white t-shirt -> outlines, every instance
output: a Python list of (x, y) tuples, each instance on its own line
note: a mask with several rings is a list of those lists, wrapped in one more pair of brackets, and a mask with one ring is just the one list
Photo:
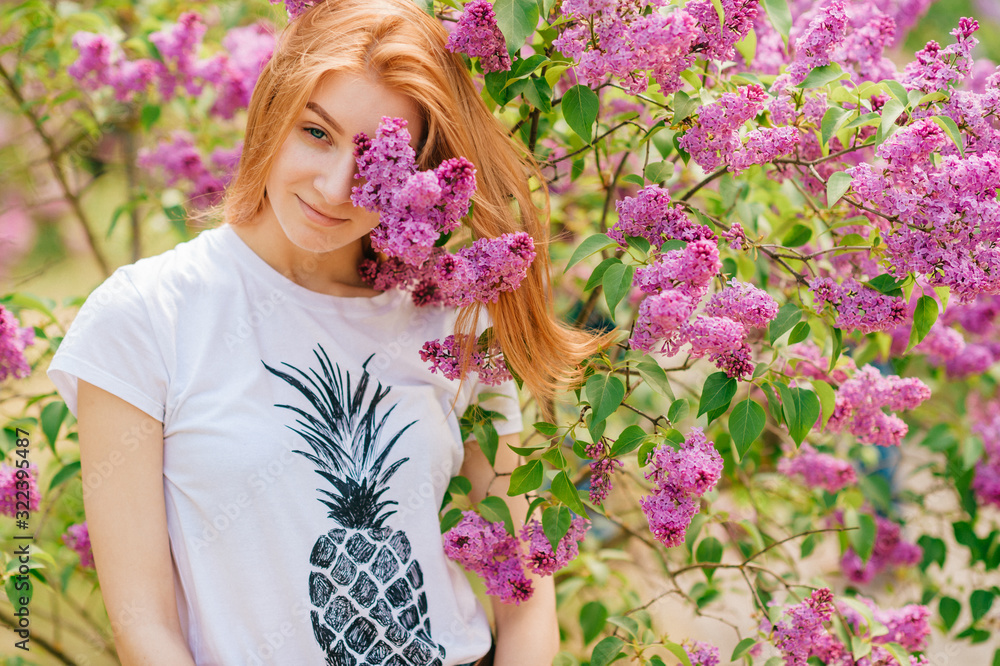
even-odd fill
[[(163, 423), (165, 501), (179, 616), (190, 648), (198, 666), (319, 665), (326, 663), (463, 664), (484, 656), (492, 641), (487, 618), (460, 567), (444, 556), (438, 514), (450, 478), (459, 473), (464, 454), (458, 419), (480, 387), (470, 378), (452, 409), (458, 383), (431, 373), (417, 352), (425, 341), (452, 334), (456, 312), (440, 307), (415, 307), (407, 294), (395, 289), (370, 298), (337, 297), (307, 290), (276, 271), (245, 244), (228, 224), (209, 230), (163, 254), (120, 268), (87, 298), (52, 361), (47, 373), (75, 416), (79, 377), (125, 400)], [(522, 426), (515, 390), (511, 382), (481, 391), (506, 394), (483, 403), (508, 417), (495, 423), (499, 434), (517, 433)]]

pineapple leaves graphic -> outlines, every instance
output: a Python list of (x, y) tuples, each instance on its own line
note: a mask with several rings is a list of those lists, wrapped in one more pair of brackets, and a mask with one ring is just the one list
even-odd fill
[(311, 451), (295, 450), (309, 460), (328, 487), (317, 489), (334, 525), (317, 539), (309, 557), (311, 571), (308, 583), (312, 607), (311, 618), (315, 639), (326, 654), (328, 666), (353, 666), (360, 664), (395, 666), (441, 666), (446, 650), (432, 639), (421, 566), (412, 556), (407, 534), (384, 525), (396, 502), (382, 499), (391, 478), (409, 458), (405, 457), (386, 465), (393, 448), (415, 420), (390, 435), (387, 421), (397, 405), (390, 406), (379, 416), (378, 409), (392, 389), (376, 381), (374, 387), (367, 367), (373, 356), (366, 360), (355, 385), (350, 374), (331, 362), (323, 347), (318, 344), (319, 371), (310, 367), (310, 374), (282, 362), (302, 379), (263, 363), (265, 368), (301, 393), (314, 408), (310, 411), (286, 404), (274, 405), (294, 412), (300, 417), (291, 428), (307, 442)]

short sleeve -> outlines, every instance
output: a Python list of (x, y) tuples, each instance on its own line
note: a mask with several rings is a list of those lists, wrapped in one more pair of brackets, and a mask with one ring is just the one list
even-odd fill
[(81, 308), (56, 352), (47, 371), (49, 377), (73, 414), (77, 416), (78, 380), (82, 379), (128, 402), (163, 423), (168, 389), (168, 372), (162, 351), (146, 305), (140, 293), (122, 267), (91, 293)]

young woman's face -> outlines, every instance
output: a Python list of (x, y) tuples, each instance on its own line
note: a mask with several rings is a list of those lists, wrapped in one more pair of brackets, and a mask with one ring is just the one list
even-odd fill
[(351, 201), (351, 188), (364, 182), (353, 177), (357, 170), (353, 150), (353, 136), (361, 131), (373, 138), (383, 116), (405, 118), (411, 135), (411, 145), (415, 148), (424, 129), (418, 107), (412, 100), (364, 76), (346, 73), (330, 73), (321, 79), (277, 154), (266, 182), (267, 197), (274, 216), (290, 243), (307, 252), (328, 252), (355, 245), (378, 224), (378, 213), (354, 207)]

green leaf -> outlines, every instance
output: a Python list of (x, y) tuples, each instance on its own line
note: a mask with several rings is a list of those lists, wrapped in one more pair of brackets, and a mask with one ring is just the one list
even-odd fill
[(481, 501), (478, 506), (480, 514), (487, 520), (495, 523), (502, 522), (507, 532), (513, 536), (515, 535), (514, 524), (507, 504), (500, 496), (488, 496)]
[(53, 452), (55, 452), (55, 444), (61, 426), (69, 412), (68, 408), (64, 402), (60, 400), (48, 403), (42, 410), (40, 419), (43, 432)]
[(853, 129), (865, 125), (878, 125), (881, 121), (881, 114), (874, 112), (864, 114), (845, 125), (843, 129)]
[(886, 273), (875, 277), (868, 281), (867, 285), (883, 294), (890, 296), (901, 296), (901, 287), (907, 280), (907, 278), (897, 279), (891, 275)]
[(579, 492), (570, 479), (566, 472), (561, 471), (552, 479), (551, 490), (553, 495), (567, 506), (575, 513), (582, 516), (586, 516), (587, 511), (585, 506), (579, 496)]
[(883, 107), (881, 111), (881, 119), (876, 138), (876, 145), (882, 143), (891, 133), (895, 126), (895, 122), (905, 110), (904, 104), (894, 99), (890, 99)]
[(827, 145), (832, 137), (834, 136), (845, 118), (849, 117), (851, 111), (835, 106), (827, 109), (823, 117), (821, 124), (822, 145)]
[(645, 440), (647, 436), (646, 432), (639, 426), (635, 425), (630, 425), (619, 436), (611, 448), (610, 456), (615, 457), (629, 453), (637, 449)]
[(667, 417), (671, 424), (674, 424), (682, 420), (686, 417), (690, 410), (689, 404), (687, 400), (683, 398), (673, 401), (668, 410)]
[(489, 462), (491, 466), (495, 464), (496, 453), (499, 445), (499, 436), (491, 421), (477, 423), (473, 428), (473, 432), (480, 448)]
[(141, 124), (144, 132), (149, 132), (151, 127), (159, 118), (161, 114), (161, 106), (148, 104), (143, 107), (141, 113)]
[(645, 169), (644, 174), (646, 179), (654, 183), (659, 183), (668, 179), (674, 174), (674, 163), (666, 161), (659, 161), (648, 165)]
[(941, 127), (948, 135), (952, 139), (959, 151), (963, 159), (965, 155), (963, 137), (956, 123), (951, 117), (945, 116), (933, 116), (931, 119)]
[(561, 105), (563, 110), (563, 115), (572, 130), (588, 144), (593, 140), (593, 127), (598, 115), (599, 103), (597, 94), (589, 87), (582, 84), (578, 84), (569, 89), (562, 97)]
[(769, 332), (769, 339), (771, 346), (786, 332), (790, 330), (802, 317), (802, 310), (796, 303), (788, 303), (780, 308), (774, 320), (771, 321), (768, 328)]
[(747, 399), (737, 404), (733, 409), (728, 421), (729, 431), (741, 460), (754, 442), (759, 438), (764, 429), (766, 421), (766, 415), (764, 409), (753, 400)]
[(877, 530), (875, 521), (869, 514), (860, 514), (858, 517), (858, 529), (849, 532), (848, 536), (852, 546), (863, 562), (867, 562), (873, 552)]
[(546, 422), (538, 422), (533, 425), (535, 430), (546, 436), (550, 437), (555, 436), (558, 432), (558, 428), (556, 425)]
[(525, 464), (514, 469), (511, 475), (509, 488), (507, 492), (507, 496), (517, 496), (536, 489), (540, 487), (544, 479), (544, 466), (540, 460), (532, 460)]
[(814, 68), (797, 87), (804, 89), (808, 89), (822, 87), (845, 76), (845, 74), (838, 63), (832, 63), (827, 65)]
[(592, 601), (585, 604), (581, 609), (579, 619), (583, 635), (584, 645), (588, 644), (596, 638), (602, 630), (607, 620), (609, 614), (605, 605), (599, 601)]
[(811, 240), (813, 233), (812, 228), (806, 225), (800, 224), (795, 224), (789, 231), (782, 240), (782, 244), (786, 247), (798, 247), (806, 244)]
[(789, 34), (792, 24), (792, 18), (786, 0), (761, 0), (766, 12), (769, 20), (773, 27), (782, 37), (787, 46)]
[(497, 24), (504, 35), (508, 51), (518, 51), (525, 43), (529, 35), (533, 33), (538, 22), (539, 12), (537, 3), (533, 0), (494, 0), (493, 9), (496, 15)]
[(591, 666), (606, 666), (616, 660), (624, 644), (623, 640), (612, 635), (601, 640), (595, 647), (592, 653), (590, 663)]
[(701, 540), (696, 551), (696, 558), (698, 562), (718, 563), (722, 561), (723, 547), (720, 541), (714, 537), (710, 536)]
[(806, 339), (809, 335), (811, 331), (810, 323), (802, 321), (794, 326), (789, 336), (788, 343), (789, 345), (793, 345)]
[(836, 393), (830, 384), (822, 380), (812, 380), (812, 387), (820, 401), (822, 416), (821, 429), (824, 428), (827, 422), (831, 416), (835, 407), (836, 399)]
[(607, 304), (612, 317), (616, 308), (619, 303), (628, 293), (631, 288), (635, 269), (634, 266), (622, 264), (616, 264), (609, 267), (602, 278), (602, 283)]
[(550, 506), (543, 511), (542, 516), (542, 525), (544, 533), (552, 548), (553, 553), (557, 553), (559, 543), (569, 530), (572, 520), (570, 512), (565, 506)]
[(728, 377), (725, 372), (717, 372), (708, 376), (704, 384), (697, 415), (698, 416), (710, 411), (728, 407), (737, 390), (737, 381), (733, 378)]
[(950, 631), (957, 619), (961, 611), (961, 605), (959, 601), (949, 597), (942, 597), (939, 602), (939, 613), (947, 631)]
[(712, 0), (712, 3), (715, 9), (719, 19), (720, 26), (725, 26), (725, 15), (724, 8), (720, 0)]
[(990, 590), (985, 590), (982, 589), (973, 591), (970, 597), (970, 609), (972, 617), (972, 621), (975, 623), (987, 614), (992, 606), (994, 599), (994, 593)]
[(588, 379), (585, 386), (586, 395), (594, 412), (594, 421), (600, 421), (605, 419), (613, 413), (621, 403), (625, 394), (625, 386), (621, 379), (613, 375), (595, 374)]
[(445, 533), (457, 525), (463, 519), (463, 513), (461, 509), (453, 508), (448, 511), (441, 519), (441, 534)]
[[(27, 576), (23, 577), (11, 575), (7, 579), (5, 585), (5, 590), (7, 597), (13, 608), (13, 612), (17, 613), (22, 612), (23, 608), (30, 606), (31, 601), (35, 585), (31, 578)], [(27, 603), (20, 603), (23, 598)], [(26, 590), (17, 588), (24, 588), (27, 582)]]
[(601, 262), (594, 270), (587, 282), (584, 288), (585, 291), (590, 291), (595, 287), (602, 284), (603, 277), (608, 268), (609, 268), (613, 265), (622, 263), (618, 257), (609, 257)]
[(618, 615), (609, 617), (608, 621), (626, 632), (630, 638), (637, 638), (640, 628), (639, 623), (632, 617)]
[(757, 642), (754, 638), (745, 638), (738, 643), (735, 647), (731, 657), (731, 661), (736, 661), (743, 657)]
[(674, 93), (673, 102), (674, 114), (672, 123), (676, 125), (681, 121), (689, 117), (699, 105), (699, 100), (691, 98), (688, 94), (683, 91), (678, 91)]
[(529, 102), (534, 107), (545, 113), (550, 113), (552, 109), (551, 101), (552, 91), (545, 79), (540, 78), (528, 79), (529, 84), (525, 88), (523, 92), (523, 98)]
[(665, 371), (653, 358), (646, 356), (636, 365), (636, 369), (644, 381), (655, 391), (661, 395), (672, 400), (676, 399)]
[(831, 207), (839, 201), (850, 188), (854, 178), (845, 172), (834, 172), (827, 181), (827, 207)]
[(81, 467), (81, 462), (78, 460), (69, 463), (62, 467), (53, 477), (50, 482), (48, 490), (50, 492), (54, 488), (79, 474)]
[(574, 251), (566, 267), (567, 270), (583, 259), (596, 253), (611, 247), (617, 246), (617, 242), (613, 240), (604, 234), (595, 234), (584, 240)]
[(668, 641), (664, 641), (663, 646), (673, 654), (678, 660), (682, 666), (692, 666), (689, 656), (686, 651), (681, 645)]
[(642, 176), (635, 174), (629, 174), (620, 178), (620, 182), (624, 182), (636, 185), (642, 187), (646, 185), (646, 180)]
[(790, 388), (782, 383), (777, 383), (782, 399), (782, 405), (789, 434), (799, 446), (820, 416), (820, 401), (814, 392), (800, 388)]
[(910, 330), (910, 341), (906, 346), (906, 351), (902, 353), (907, 353), (922, 340), (927, 336), (938, 317), (938, 305), (936, 300), (930, 296), (921, 296), (917, 302), (917, 306), (913, 313), (913, 326)]

